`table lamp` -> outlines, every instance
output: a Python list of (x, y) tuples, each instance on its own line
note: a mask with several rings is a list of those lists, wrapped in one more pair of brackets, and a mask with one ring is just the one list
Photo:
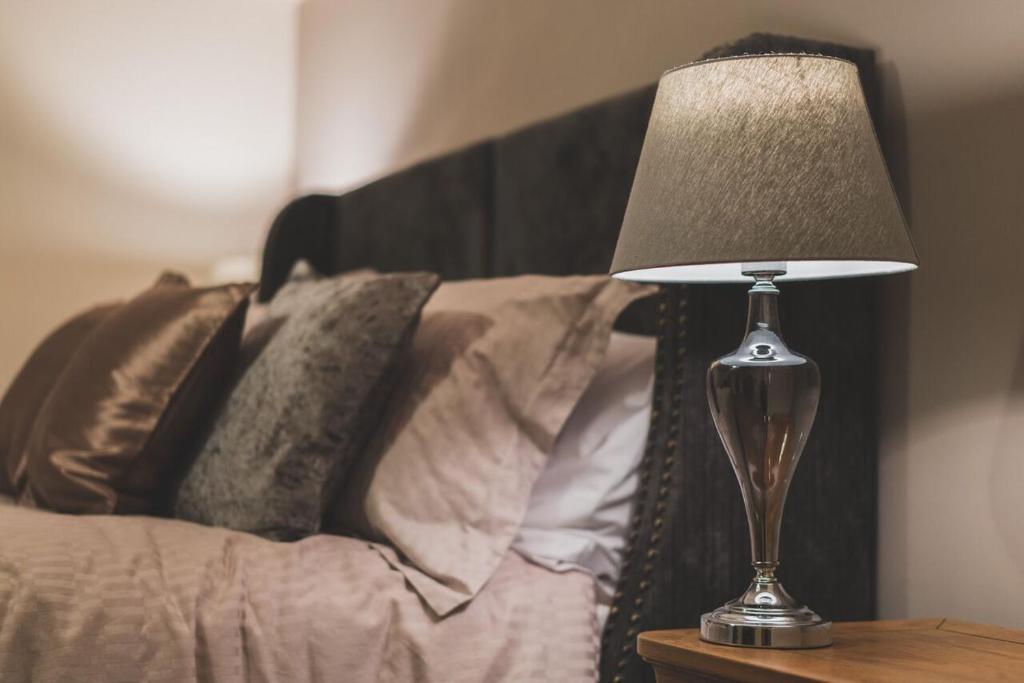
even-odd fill
[(791, 350), (782, 339), (778, 311), (778, 281), (877, 275), (915, 269), (918, 260), (884, 162), (859, 83), (855, 64), (824, 56), (770, 54), (708, 60), (670, 70), (662, 75), (611, 268), (614, 277), (649, 282), (751, 282), (746, 334), (738, 349), (714, 361), (707, 373), (707, 395), (713, 419), (740, 484), (750, 532), (754, 577), (745, 594), (701, 617), (701, 637), (708, 642), (750, 647), (803, 648), (831, 645), (831, 624), (789, 596), (776, 576), (781, 519), (788, 488), (817, 412), (821, 377), (814, 361)]

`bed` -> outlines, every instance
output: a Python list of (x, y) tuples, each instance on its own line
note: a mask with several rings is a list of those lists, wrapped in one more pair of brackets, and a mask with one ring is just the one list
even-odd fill
[[(636, 303), (620, 318), (621, 329), (658, 337), (652, 411), (618, 586), (598, 634), (593, 581), (580, 572), (553, 573), (510, 553), (486, 589), (463, 609), (441, 619), (422, 606), (383, 545), (325, 534), (288, 545), (179, 521), (136, 517), (71, 517), (5, 506), (0, 516), (0, 668), (6, 680), (303, 680), (654, 680), (634, 650), (640, 630), (695, 626), (701, 614), (736, 596), (750, 576), (748, 535), (738, 489), (706, 408), (703, 376), (709, 362), (735, 343), (745, 298), (741, 287), (662, 286), (656, 297)], [(558, 275), (607, 272), (654, 95), (649, 87), (417, 165), (340, 196), (310, 195), (291, 202), (273, 222), (264, 255), (260, 294), (268, 296), (281, 286), (296, 260), (305, 259), (324, 275), (369, 267), (382, 271), (432, 270), (448, 281), (535, 273)], [(819, 362), (828, 386), (789, 500), (783, 527), (783, 578), (798, 597), (835, 621), (874, 617), (877, 471), (876, 380), (855, 368), (870, 366), (875, 344), (876, 298), (872, 283), (854, 280), (789, 285), (783, 306), (790, 338)], [(869, 103), (878, 111), (872, 51), (772, 36), (754, 35), (708, 56), (768, 51), (813, 52), (845, 57), (858, 64)]]

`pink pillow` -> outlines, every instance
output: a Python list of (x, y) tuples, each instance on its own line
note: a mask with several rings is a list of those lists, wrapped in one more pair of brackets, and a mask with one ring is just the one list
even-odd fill
[(371, 451), (363, 458), (341, 499), (335, 523), (394, 546), (406, 561), (397, 567), (440, 617), (471, 599), (491, 577), (514, 538), (525, 513), (532, 486), (542, 470), (563, 425), (602, 362), (615, 319), (628, 304), (654, 290), (602, 276), (523, 276), (511, 278), (443, 283), (424, 308), (421, 323), (402, 362), (396, 391)]

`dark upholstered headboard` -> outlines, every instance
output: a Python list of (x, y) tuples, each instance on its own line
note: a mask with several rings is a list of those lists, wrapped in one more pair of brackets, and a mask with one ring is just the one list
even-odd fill
[[(314, 195), (294, 200), (276, 219), (265, 248), (261, 293), (268, 297), (284, 280), (296, 257), (304, 257), (325, 274), (368, 266), (386, 270), (434, 270), (449, 279), (535, 274), (607, 273), (639, 155), (654, 94), (652, 86), (418, 165), (340, 196)], [(741, 336), (746, 298), (743, 286), (665, 286), (656, 301), (634, 312), (630, 326), (659, 334), (655, 407), (620, 587), (602, 641), (601, 680), (654, 680), (650, 671), (635, 655), (635, 636), (640, 630), (696, 626), (701, 614), (742, 593), (751, 576), (749, 540), (739, 489), (710, 418), (704, 391), (704, 374), (711, 360), (735, 347)], [(837, 620), (868, 619), (874, 616), (876, 531), (876, 377), (859, 369), (872, 366), (876, 317), (875, 292), (871, 279), (784, 284), (783, 322), (788, 341), (819, 362), (824, 384), (818, 417), (791, 489), (783, 525), (781, 576), (792, 593), (824, 616)], [(873, 52), (777, 36), (755, 35), (708, 56), (762, 52), (809, 52), (844, 57), (858, 63), (869, 104), (877, 111)]]

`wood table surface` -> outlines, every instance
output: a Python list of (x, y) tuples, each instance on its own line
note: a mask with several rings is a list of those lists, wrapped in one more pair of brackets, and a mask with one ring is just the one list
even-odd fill
[(1024, 631), (938, 618), (912, 620), (834, 623), (832, 647), (806, 650), (768, 650), (715, 645), (700, 640), (698, 629), (641, 632), (638, 641), (638, 652), (657, 672), (659, 683), (674, 683), (688, 681), (735, 681), (747, 683), (771, 683), (787, 681), (933, 683), (939, 681), (1007, 681), (1024, 682)]

